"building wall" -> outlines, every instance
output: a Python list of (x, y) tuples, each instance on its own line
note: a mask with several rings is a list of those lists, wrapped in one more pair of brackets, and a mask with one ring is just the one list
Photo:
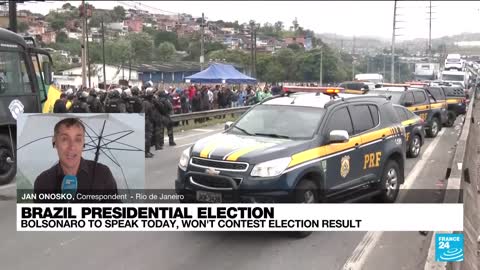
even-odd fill
[[(132, 69), (129, 75), (129, 71), (128, 67), (123, 69), (119, 67), (108, 65), (106, 65), (106, 70), (107, 84), (116, 84), (119, 80), (124, 79), (128, 80), (130, 74), (130, 80), (132, 81), (136, 81), (139, 79), (139, 75), (137, 71)], [(62, 70), (62, 75), (79, 76), (81, 77), (82, 71), (82, 67), (77, 67), (63, 71)], [(92, 65), (92, 69), (97, 69), (97, 75), (95, 76), (99, 82), (103, 82), (103, 65), (99, 64), (95, 64), (97, 65)]]

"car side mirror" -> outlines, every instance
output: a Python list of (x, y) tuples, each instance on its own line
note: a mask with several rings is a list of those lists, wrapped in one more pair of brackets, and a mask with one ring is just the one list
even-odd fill
[(225, 123), (224, 129), (226, 130), (230, 128), (232, 126), (233, 122), (231, 121), (229, 121)]
[(413, 105), (413, 103), (411, 102), (405, 102), (404, 105), (405, 107), (409, 107)]
[(343, 130), (332, 130), (329, 135), (329, 143), (339, 143), (348, 142), (349, 140), (349, 135), (347, 131)]
[(48, 85), (52, 84), (52, 78), (51, 73), (52, 75), (51, 66), (49, 62), (43, 62), (42, 64), (42, 68), (45, 81), (46, 84)]

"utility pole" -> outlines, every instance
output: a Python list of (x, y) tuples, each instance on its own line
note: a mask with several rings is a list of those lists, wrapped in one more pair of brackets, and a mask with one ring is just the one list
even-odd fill
[(88, 87), (91, 88), (91, 76), (90, 63), (89, 44), (89, 39), (88, 34), (89, 36), (88, 23), (88, 13), (85, 9), (85, 11), (87, 15), (85, 16), (86, 42), (86, 48), (85, 46), (86, 52), (86, 57), (87, 67), (88, 75), (87, 73), (88, 83)]
[(12, 0), (9, 0), (9, 4), (8, 2), (9, 8), (9, 30), (16, 33), (17, 31), (17, 10), (16, 1)]
[(319, 86), (321, 87), (323, 84), (323, 47), (322, 45), (320, 52), (320, 75)]
[(84, 20), (86, 15), (85, 4), (85, 0), (82, 0), (82, 4), (81, 8), (82, 12), (81, 11), (82, 21), (82, 37), (81, 46), (82, 70), (82, 87), (85, 87), (86, 85), (86, 61), (85, 42), (85, 30), (86, 32)]
[(255, 79), (256, 75), (256, 56), (257, 52), (256, 47), (257, 36), (256, 38), (257, 33), (257, 29), (256, 25), (254, 25), (253, 36), (254, 37), (253, 44), (254, 59), (253, 62), (253, 76)]
[(204, 68), (204, 29), (205, 25), (204, 20), (204, 13), (202, 13), (201, 31), (201, 53), (200, 60), (201, 70), (205, 69)]
[(367, 58), (366, 56), (367, 60), (367, 73), (370, 73), (370, 58), (367, 54)]
[(254, 25), (255, 23), (252, 19), (250, 22), (250, 31), (251, 39), (250, 37), (251, 45), (250, 47), (251, 51), (251, 74), (253, 78), (254, 70)]
[(393, 25), (392, 41), (391, 48), (391, 83), (394, 83), (395, 81), (395, 44), (396, 30), (396, 26), (397, 6), (397, 1), (395, 0), (394, 3)]
[(431, 62), (432, 58), (432, 51), (431, 34), (432, 16), (432, 4), (431, 0), (429, 2), (429, 42), (428, 46), (429, 62)]
[(383, 76), (385, 80), (386, 77), (386, 55), (384, 51), (383, 56)]
[(102, 46), (103, 70), (104, 87), (105, 91), (107, 89), (106, 84), (107, 83), (106, 76), (106, 72), (105, 55), (105, 37), (104, 20), (102, 16), (101, 27), (102, 25)]
[(353, 37), (352, 54), (352, 80), (356, 79), (355, 78), (355, 40), (356, 42), (355, 37), (354, 35)]

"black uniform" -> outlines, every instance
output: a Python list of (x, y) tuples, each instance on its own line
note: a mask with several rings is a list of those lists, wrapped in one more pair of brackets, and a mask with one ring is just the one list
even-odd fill
[(167, 130), (167, 134), (169, 138), (169, 145), (172, 146), (176, 145), (174, 141), (173, 132), (173, 122), (170, 117), (173, 111), (173, 107), (171, 103), (167, 94), (163, 92), (164, 93), (160, 93), (159, 98), (159, 102), (163, 104), (164, 110), (160, 112), (163, 126), (161, 127), (159, 136), (159, 140), (163, 143), (164, 137), (164, 129), (166, 126)]
[(155, 109), (153, 104), (152, 101), (153, 96), (149, 95), (144, 98), (142, 106), (145, 113), (145, 157), (148, 158), (153, 157), (153, 155), (150, 151), (151, 143), (151, 139), (153, 135), (154, 121), (154, 114)]
[(55, 101), (53, 112), (56, 113), (67, 113), (66, 102), (65, 100), (59, 99)]
[(74, 101), (71, 108), (71, 112), (76, 113), (89, 113), (91, 112), (88, 104), (85, 98), (78, 98), (78, 99)]
[(95, 94), (93, 94), (92, 91), (87, 99), (87, 102), (90, 108), (90, 111), (93, 113), (103, 113), (105, 112), (102, 104), (100, 100), (97, 96), (95, 92)]
[(121, 97), (117, 94), (112, 94), (107, 101), (105, 107), (105, 112), (110, 113), (126, 113), (126, 107), (125, 103)]
[(157, 96), (153, 96), (152, 99), (152, 103), (154, 107), (153, 114), (153, 127), (152, 144), (155, 145), (155, 149), (158, 150), (163, 149), (164, 141), (163, 136), (164, 124), (163, 115), (166, 111), (166, 109), (164, 103), (160, 102), (160, 98)]

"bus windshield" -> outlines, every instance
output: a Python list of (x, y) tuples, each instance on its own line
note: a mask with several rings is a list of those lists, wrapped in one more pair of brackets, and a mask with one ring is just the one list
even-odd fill
[(28, 75), (28, 71), (24, 57), (17, 51), (0, 51), (0, 95), (12, 95), (32, 93), (32, 88), (30, 80)]

